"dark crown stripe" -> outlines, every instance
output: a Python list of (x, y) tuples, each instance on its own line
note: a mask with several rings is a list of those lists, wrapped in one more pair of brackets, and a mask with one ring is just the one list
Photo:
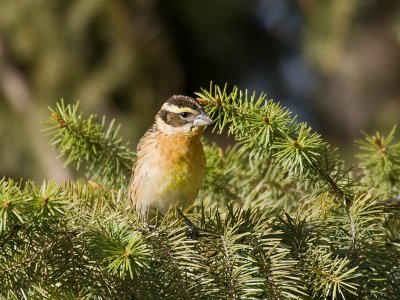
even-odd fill
[(175, 95), (171, 97), (166, 101), (169, 104), (176, 105), (174, 106), (181, 107), (188, 107), (193, 109), (197, 111), (200, 111), (202, 108), (198, 101), (190, 97), (181, 95)]

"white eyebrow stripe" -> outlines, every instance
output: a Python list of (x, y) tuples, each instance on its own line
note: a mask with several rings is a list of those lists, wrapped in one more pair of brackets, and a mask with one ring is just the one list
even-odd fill
[(167, 103), (164, 103), (162, 107), (161, 106), (161, 110), (165, 110), (169, 112), (176, 113), (189, 112), (194, 114), (198, 114), (199, 113), (195, 110), (191, 108), (187, 107), (179, 107), (175, 105)]

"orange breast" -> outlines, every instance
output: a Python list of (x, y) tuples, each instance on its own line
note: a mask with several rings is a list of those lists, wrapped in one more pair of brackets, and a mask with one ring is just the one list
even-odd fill
[(176, 205), (181, 208), (189, 206), (195, 199), (202, 184), (204, 174), (205, 162), (204, 152), (199, 136), (188, 138), (176, 136), (163, 135), (158, 133), (157, 139), (149, 139), (149, 143), (143, 143), (139, 149), (132, 187), (132, 198), (137, 207), (147, 208), (151, 206), (164, 213), (169, 209), (170, 205)]

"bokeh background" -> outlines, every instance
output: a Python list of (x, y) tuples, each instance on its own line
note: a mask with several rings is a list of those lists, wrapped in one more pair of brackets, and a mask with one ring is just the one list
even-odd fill
[(353, 139), (361, 137), (361, 132), (388, 131), (400, 119), (400, 0), (185, 0), (0, 0), (0, 176), (40, 181), (44, 178), (67, 179), (73, 175), (48, 145), (48, 137), (44, 137), (42, 121), (48, 118), (48, 106), (52, 106), (63, 97), (68, 103), (80, 100), (82, 110), (87, 113), (104, 114), (122, 123), (122, 134), (134, 148), (139, 138), (150, 125), (161, 103), (172, 94), (185, 94), (193, 96), (200, 87), (208, 87), (210, 81), (220, 84), (228, 83), (249, 90), (264, 91), (272, 98), (288, 107), (303, 120), (308, 122), (332, 144), (341, 148), (343, 156), (352, 157)]

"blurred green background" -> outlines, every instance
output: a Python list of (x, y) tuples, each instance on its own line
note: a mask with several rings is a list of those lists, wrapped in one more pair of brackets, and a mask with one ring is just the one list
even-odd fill
[(350, 156), (354, 138), (361, 137), (360, 131), (388, 130), (399, 121), (400, 111), (400, 0), (249, 0), (245, 1), (233, 0), (112, 0), (0, 0), (0, 176), (29, 179), (40, 181), (44, 178), (66, 179), (72, 176), (72, 172), (62, 166), (62, 159), (56, 159), (57, 154), (47, 144), (49, 139), (43, 135), (41, 122), (48, 118), (48, 107), (63, 98), (69, 103), (80, 99), (82, 111), (89, 113), (105, 114), (123, 124), (122, 135), (130, 141), (133, 149), (144, 131), (150, 126), (161, 103), (172, 94), (184, 94), (191, 95), (201, 87), (207, 87), (211, 80), (218, 84), (227, 83), (251, 90), (266, 91), (270, 97), (288, 107), (302, 119), (308, 122), (335, 146), (342, 147), (344, 153)]

